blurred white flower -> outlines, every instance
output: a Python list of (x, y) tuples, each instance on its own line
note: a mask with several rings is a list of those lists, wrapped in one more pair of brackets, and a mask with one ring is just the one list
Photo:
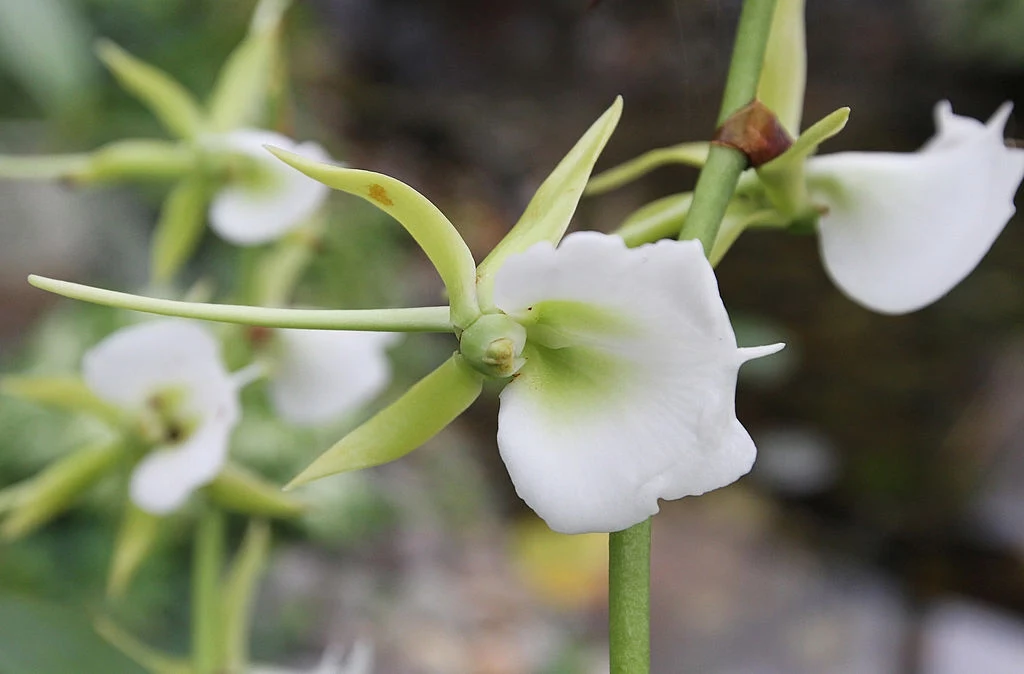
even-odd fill
[(158, 320), (125, 328), (109, 336), (84, 355), (82, 367), (85, 382), (98, 397), (131, 413), (139, 420), (143, 438), (152, 448), (137, 464), (131, 477), (130, 498), (140, 508), (154, 514), (165, 514), (179, 508), (194, 490), (214, 479), (226, 461), (230, 435), (240, 416), (238, 384), (221, 362), (218, 342), (201, 326), (180, 320)]
[(385, 389), (391, 380), (392, 372), (386, 350), (401, 337), (397, 333), (350, 331), (281, 329), (273, 331), (276, 339), (273, 365), (269, 374), (270, 398), (278, 415), (289, 422), (302, 425), (324, 423), (335, 419), (366, 404)]
[(319, 664), (313, 670), (296, 670), (280, 668), (255, 666), (250, 669), (250, 674), (371, 674), (374, 666), (374, 649), (372, 643), (365, 639), (360, 639), (353, 646), (345, 658), (340, 650), (332, 646), (326, 650)]
[(941, 298), (976, 267), (1014, 212), (1013, 199), (1024, 175), (1024, 150), (1006, 147), (1002, 132), (1013, 107), (1008, 103), (999, 108), (986, 125), (972, 118), (955, 115), (948, 102), (941, 102), (935, 110), (938, 133), (916, 153), (851, 152), (814, 157), (807, 161), (807, 171), (813, 199), (829, 208), (819, 221), (820, 243), (825, 267), (832, 279), (850, 298), (873, 310), (892, 315), (915, 311)]
[(243, 246), (257, 245), (272, 241), (298, 226), (315, 213), (327, 196), (329, 188), (303, 174), (274, 157), (263, 146), (270, 145), (288, 150), (319, 161), (327, 161), (331, 158), (321, 146), (313, 142), (297, 143), (282, 135), (271, 131), (255, 129), (241, 129), (223, 135), (208, 137), (205, 142), (212, 149), (235, 152), (255, 160), (255, 170), (227, 184), (214, 195), (209, 208), (210, 223), (215, 232), (229, 242)]
[(567, 236), (557, 248), (545, 241), (509, 258), (495, 276), (495, 305), (528, 329), (523, 366), (500, 394), (498, 445), (518, 494), (556, 531), (571, 533), (617, 531), (636, 524), (659, 511), (658, 500), (701, 494), (731, 483), (750, 470), (757, 450), (735, 414), (734, 402), (737, 372), (743, 362), (781, 350), (782, 344), (739, 349), (714, 276), (699, 242), (667, 240), (630, 249), (618, 237), (581, 231)]

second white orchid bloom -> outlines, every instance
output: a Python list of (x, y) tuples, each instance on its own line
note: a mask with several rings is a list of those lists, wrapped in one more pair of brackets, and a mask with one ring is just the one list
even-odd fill
[(132, 414), (140, 423), (142, 439), (151, 448), (133, 469), (129, 496), (136, 506), (152, 514), (163, 515), (179, 508), (194, 490), (212, 481), (226, 463), (230, 435), (240, 416), (238, 386), (221, 361), (219, 344), (202, 326), (182, 321), (162, 320), (132, 326), (118, 331), (87, 352), (83, 360), (83, 376), (87, 385), (99, 398)]
[(1024, 175), (1024, 150), (1005, 146), (1003, 132), (1012, 107), (1006, 103), (985, 123), (953, 113), (949, 102), (941, 102), (934, 111), (938, 133), (916, 153), (847, 152), (809, 158), (806, 167), (812, 200), (828, 208), (818, 223), (824, 265), (835, 283), (856, 302), (881, 313), (900, 314), (920, 309), (946, 294), (976, 267), (1014, 213), (1013, 199)]

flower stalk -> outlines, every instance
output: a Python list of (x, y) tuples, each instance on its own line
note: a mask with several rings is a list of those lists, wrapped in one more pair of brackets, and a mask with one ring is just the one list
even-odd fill
[(650, 576), (651, 520), (648, 519), (627, 529), (609, 534), (609, 602), (610, 674), (639, 674), (649, 672), (650, 664)]

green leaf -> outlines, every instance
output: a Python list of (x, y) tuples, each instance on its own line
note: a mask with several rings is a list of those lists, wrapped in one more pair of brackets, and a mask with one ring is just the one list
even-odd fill
[(670, 237), (675, 238), (679, 232), (692, 203), (692, 192), (686, 192), (663, 197), (647, 204), (628, 216), (614, 233), (622, 237), (628, 246), (632, 247)]
[(209, 102), (210, 120), (212, 130), (222, 132), (238, 128), (265, 125), (265, 111), (267, 107), (273, 76), (278, 66), (279, 50), (278, 40), (282, 15), (290, 3), (279, 0), (263, 0), (255, 11), (249, 33), (228, 58), (219, 75)]
[(595, 163), (619, 121), (622, 109), (622, 98), (618, 97), (608, 110), (593, 124), (541, 185), (516, 224), (477, 268), (477, 283), (480, 305), (484, 310), (491, 309), (494, 278), (498, 270), (508, 256), (522, 252), (537, 242), (546, 241), (557, 244), (564, 234), (576, 209)]
[(281, 487), (267, 481), (248, 470), (236, 464), (228, 464), (221, 472), (206, 488), (206, 492), (210, 499), (219, 506), (231, 511), (251, 516), (279, 518), (291, 518), (301, 516), (307, 509), (304, 504), (282, 492)]
[(428, 307), (358, 310), (302, 310), (199, 303), (152, 298), (96, 288), (79, 284), (30, 275), (28, 281), (32, 286), (66, 297), (101, 305), (162, 315), (276, 328), (355, 330), (399, 332), (452, 332), (448, 307)]
[(0, 527), (0, 534), (4, 539), (11, 540), (24, 536), (67, 509), (84, 491), (94, 483), (123, 456), (123, 445), (119, 442), (103, 443), (81, 449), (53, 463), (31, 479), (23, 483), (25, 489), (19, 492), (12, 508)]
[(587, 184), (584, 194), (590, 196), (601, 194), (610, 191), (635, 180), (658, 168), (666, 165), (679, 164), (701, 168), (706, 161), (710, 145), (706, 142), (692, 142), (651, 150), (634, 159), (594, 176)]
[(125, 412), (97, 397), (79, 377), (49, 377), (9, 376), (0, 379), (0, 393), (16, 397), (36, 403), (76, 412), (88, 414), (100, 419), (115, 428), (123, 426), (126, 420)]
[[(143, 643), (119, 627), (112, 621), (106, 618), (100, 617), (94, 621), (95, 631), (119, 651), (146, 670), (150, 674), (193, 674), (191, 666), (185, 660), (169, 656), (154, 649)], [(98, 671), (123, 672), (135, 671), (135, 669), (97, 670)], [(73, 670), (77, 671), (93, 671), (91, 670)]]
[(206, 207), (209, 200), (208, 183), (201, 174), (195, 174), (184, 179), (173, 189), (164, 202), (151, 244), (151, 272), (154, 283), (163, 284), (168, 282), (190, 258), (199, 244), (206, 222)]
[(777, 0), (757, 92), (758, 99), (774, 113), (792, 137), (799, 134), (804, 102), (807, 63), (804, 10), (805, 0)]
[(333, 474), (375, 466), (395, 460), (409, 453), (437, 434), (463, 412), (481, 394), (484, 377), (465, 363), (460, 355), (455, 354), (443, 364), (418, 382), (397, 400), (350, 433), (324, 453), (287, 485), (287, 489)]
[[(141, 669), (98, 636), (84, 612), (32, 598), (0, 593), (0, 671), (4, 674), (54, 674), (99, 672), (123, 674), (144, 674), (145, 670)], [(186, 674), (180, 671), (168, 674)]]
[(151, 552), (159, 537), (162, 518), (140, 509), (128, 502), (125, 509), (112, 556), (111, 567), (108, 575), (107, 592), (110, 597), (119, 597), (126, 591), (138, 569)]
[(266, 522), (256, 521), (250, 523), (240, 548), (227, 575), (223, 592), (223, 636), (225, 643), (225, 672), (245, 672), (248, 666), (249, 635), (256, 588), (265, 568), (270, 549), (270, 529)]
[(188, 91), (163, 71), (136, 58), (109, 40), (100, 40), (96, 47), (97, 54), (125, 90), (129, 92), (146, 105), (171, 133), (186, 139), (194, 138), (203, 128), (203, 116), (199, 106)]
[(301, 155), (274, 148), (268, 148), (278, 158), (310, 177), (331, 187), (365, 199), (398, 220), (420, 245), (439, 273), (445, 285), (451, 306), (452, 323), (459, 328), (466, 328), (480, 313), (476, 298), (476, 268), (471, 252), (457, 230), (438, 208), (415, 189), (396, 179), (374, 172), (347, 168), (306, 158)]

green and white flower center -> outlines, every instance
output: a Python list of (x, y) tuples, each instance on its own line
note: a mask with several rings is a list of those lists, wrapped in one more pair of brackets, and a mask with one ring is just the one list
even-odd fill
[(484, 314), (464, 330), (460, 338), (460, 352), (468, 363), (475, 369), (487, 376), (497, 378), (506, 378), (515, 374), (526, 362), (522, 355), (527, 339), (527, 331), (522, 325), (503, 313)]
[(153, 446), (175, 445), (186, 441), (201, 423), (202, 418), (191, 409), (187, 388), (180, 386), (172, 386), (156, 390), (145, 399), (145, 404), (140, 414), (139, 420), (140, 434), (146, 443)]

